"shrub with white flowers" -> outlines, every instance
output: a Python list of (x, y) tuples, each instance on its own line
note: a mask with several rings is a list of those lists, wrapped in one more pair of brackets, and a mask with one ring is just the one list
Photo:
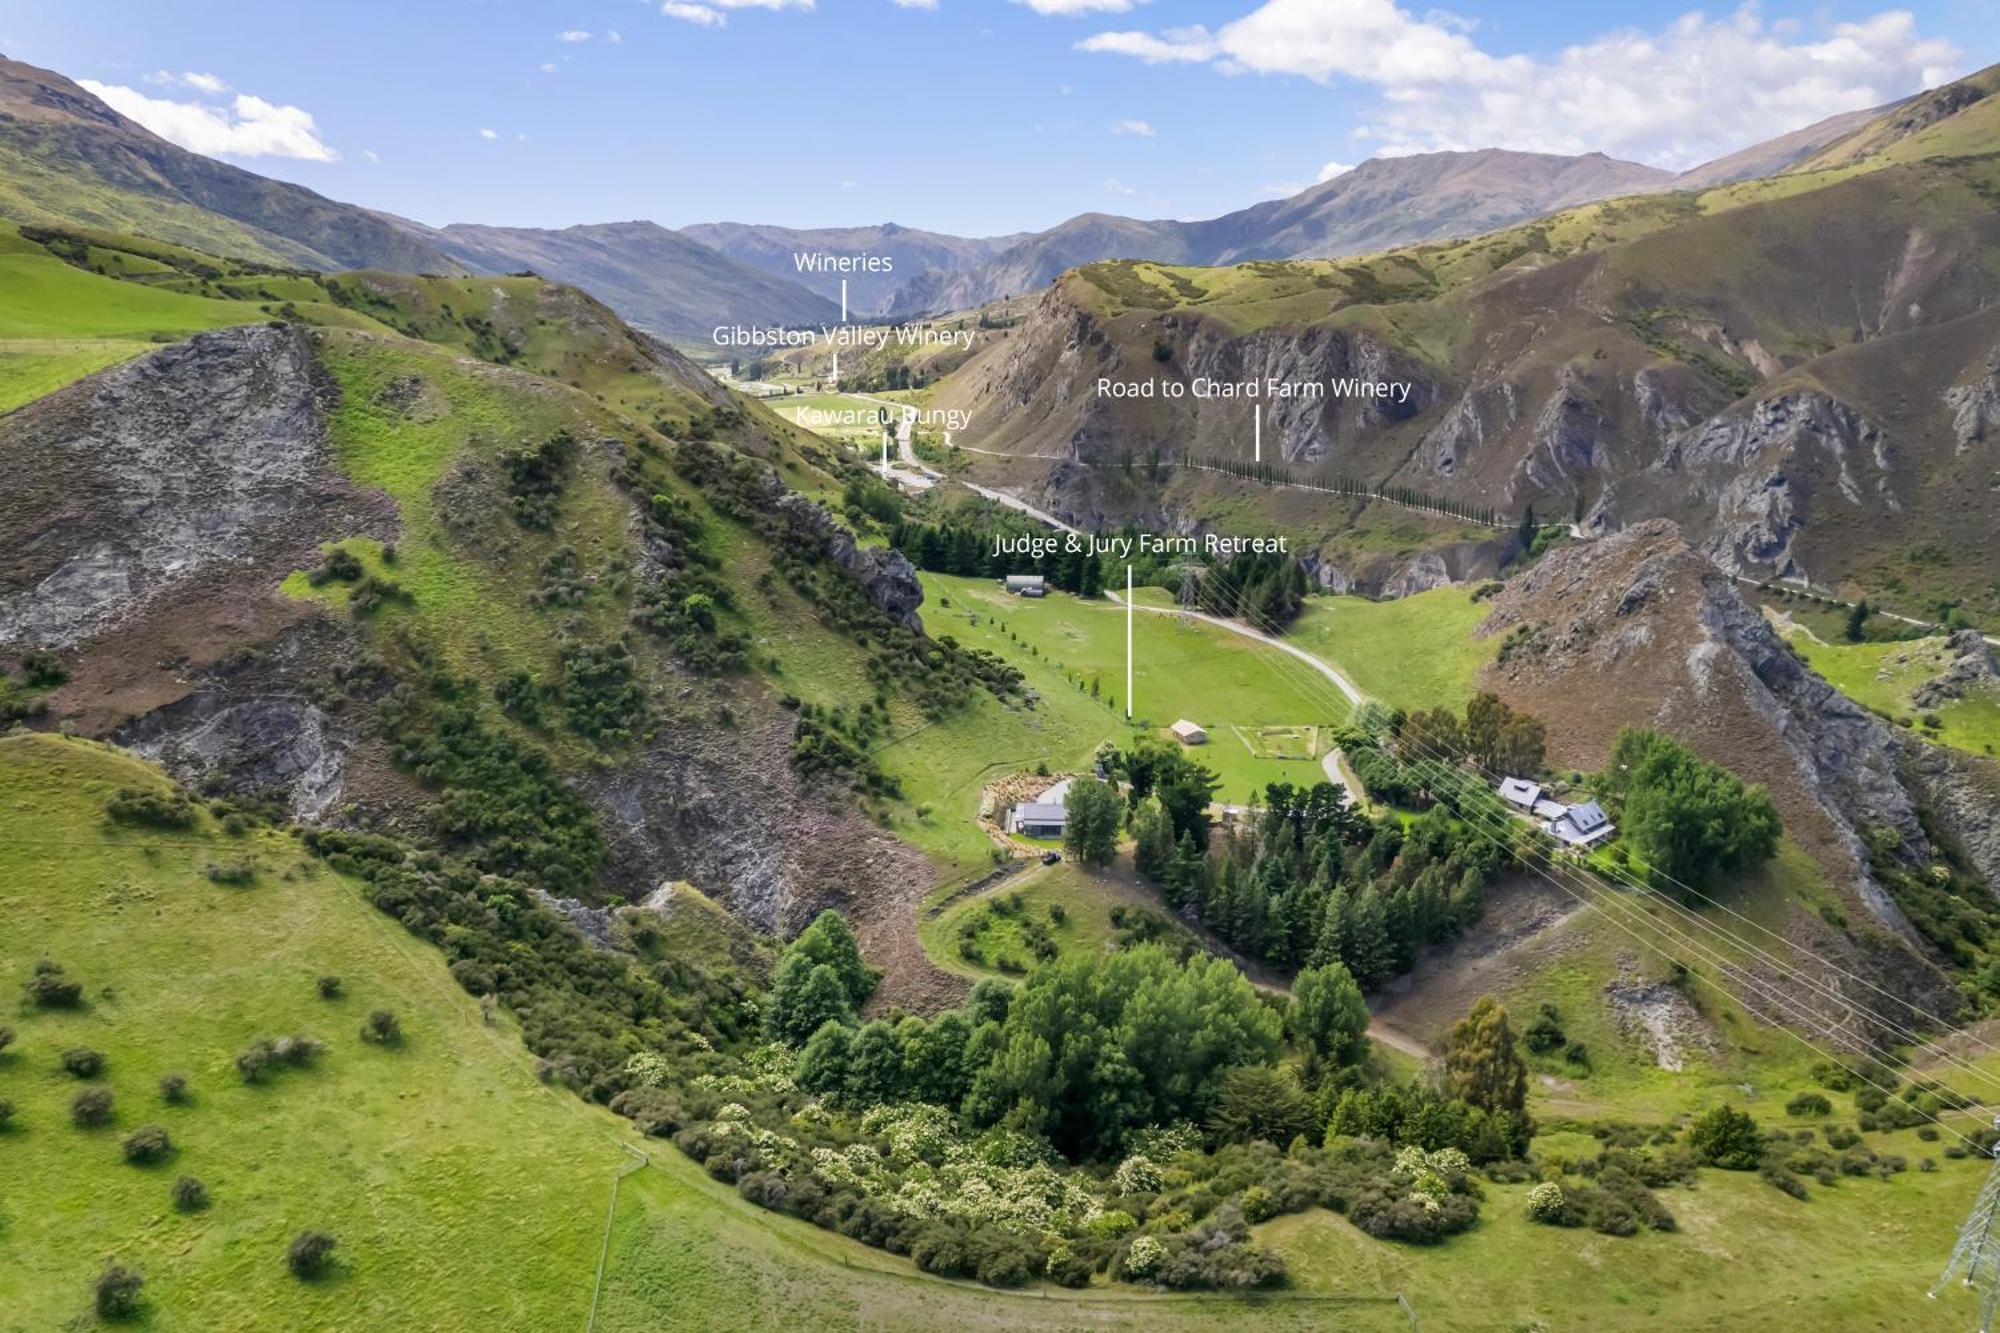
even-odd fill
[(665, 1057), (654, 1051), (647, 1050), (636, 1053), (629, 1058), (624, 1067), (624, 1072), (632, 1079), (634, 1086), (656, 1088), (663, 1086), (672, 1072)]
[(1163, 1187), (1164, 1181), (1161, 1171), (1157, 1164), (1145, 1155), (1135, 1153), (1122, 1161), (1113, 1174), (1112, 1183), (1115, 1193), (1122, 1195), (1145, 1193), (1156, 1193)]
[(1154, 1236), (1142, 1235), (1133, 1240), (1125, 1256), (1122, 1266), (1122, 1273), (1129, 1278), (1144, 1279), (1158, 1270), (1165, 1256), (1165, 1246)]
[(1527, 1214), (1530, 1220), (1541, 1223), (1556, 1224), (1563, 1218), (1566, 1208), (1566, 1197), (1560, 1184), (1551, 1180), (1535, 1185), (1527, 1194)]

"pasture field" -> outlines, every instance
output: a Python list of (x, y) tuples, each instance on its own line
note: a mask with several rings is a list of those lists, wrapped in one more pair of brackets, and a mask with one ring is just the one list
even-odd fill
[[(1177, 719), (1195, 720), (1209, 732), (1209, 743), (1195, 749), (1195, 757), (1222, 778), (1218, 801), (1241, 804), (1270, 781), (1309, 785), (1324, 778), (1315, 761), (1266, 757), (1231, 729), (1325, 727), (1344, 721), (1347, 706), (1332, 685), (1284, 653), (1212, 625), (1143, 612), (1134, 619), (1134, 721), (1161, 735)], [(1051, 689), (1076, 693), (1103, 710), (1103, 738), (1124, 741), (1129, 734), (1124, 719), (1125, 611), (1115, 603), (1086, 601), (1056, 591), (1041, 600), (1013, 597), (993, 581), (926, 574), (926, 623), (934, 633), (950, 634), (963, 643), (998, 653), (1030, 673), (1030, 683), (1047, 695)]]
[(1453, 585), (1395, 600), (1377, 602), (1349, 596), (1310, 598), (1286, 638), (1337, 668), (1365, 694), (1402, 709), (1447, 708), (1458, 711), (1477, 690), (1477, 673), (1498, 654), (1499, 639), (1477, 639), (1473, 632), (1491, 609), (1486, 603), (1473, 601), (1470, 587)]

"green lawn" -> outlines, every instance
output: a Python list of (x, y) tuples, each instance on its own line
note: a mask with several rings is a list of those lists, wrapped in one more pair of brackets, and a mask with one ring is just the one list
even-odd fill
[(12, 228), (0, 228), (0, 413), (11, 410), (89, 374), (197, 331), (246, 323), (262, 317), (255, 310), (233, 302), (196, 297), (102, 277), (74, 267), (25, 240)]
[(1456, 584), (1405, 598), (1379, 602), (1353, 597), (1312, 598), (1286, 637), (1339, 669), (1365, 694), (1406, 710), (1441, 707), (1459, 711), (1476, 690), (1477, 674), (1498, 652), (1498, 639), (1474, 639), (1473, 632), (1490, 611), (1490, 603), (1472, 601), (1470, 588)]
[(1525, 1216), (1526, 1185), (1487, 1185), (1477, 1227), (1436, 1247), (1394, 1245), (1370, 1239), (1344, 1219), (1323, 1210), (1281, 1218), (1257, 1230), (1288, 1254), (1296, 1283), (1309, 1290), (1322, 1282), (1395, 1288), (1405, 1293), (1424, 1328), (1515, 1330), (1652, 1330), (1829, 1329), (1963, 1330), (1977, 1325), (1976, 1298), (1955, 1284), (1935, 1302), (1924, 1299), (1991, 1164), (1974, 1157), (1952, 1162), (1907, 1132), (1869, 1137), (1876, 1150), (1936, 1158), (1940, 1169), (1929, 1175), (1912, 1170), (1889, 1180), (1847, 1179), (1799, 1203), (1749, 1173), (1703, 1171), (1698, 1187), (1658, 1190), (1680, 1230), (1621, 1238), (1533, 1224)]
[[(1171, 923), (1172, 919), (1155, 891), (1135, 880), (1128, 863), (1099, 872), (1088, 871), (1067, 860), (1047, 868), (1036, 866), (975, 897), (955, 899), (940, 907), (927, 905), (920, 916), (918, 934), (928, 954), (942, 967), (968, 976), (1019, 975), (1038, 963), (1029, 941), (1037, 926), (1055, 947), (1057, 957), (1108, 951), (1114, 944), (1120, 929), (1110, 919), (1114, 907), (1147, 911)], [(979, 957), (968, 955), (961, 942), (972, 940)]]
[[(787, 421), (829, 439), (851, 444), (864, 444), (872, 448), (878, 447), (883, 433), (875, 421), (875, 415), (882, 410), (878, 403), (844, 394), (826, 393), (811, 393), (802, 395), (767, 398), (760, 401), (775, 414)], [(850, 412), (862, 414), (859, 424), (830, 423), (807, 414), (845, 414)]]
[[(1344, 721), (1348, 707), (1333, 685), (1287, 654), (1200, 621), (1184, 626), (1175, 617), (1142, 612), (1134, 619), (1135, 720), (1161, 735), (1177, 718), (1197, 721), (1211, 737), (1195, 756), (1224, 780), (1217, 799), (1241, 804), (1269, 781), (1310, 785), (1325, 778), (1315, 760), (1262, 757), (1257, 738), (1237, 735), (1233, 728), (1329, 726)], [(1116, 603), (1086, 601), (1058, 592), (1040, 600), (1012, 597), (992, 581), (926, 574), (926, 623), (934, 634), (949, 634), (966, 644), (999, 653), (1029, 673), (1029, 683), (1045, 695), (1068, 693), (1098, 709), (1103, 717), (1102, 738), (1124, 737), (1125, 613)]]
[[(107, 1258), (145, 1271), (152, 1329), (574, 1327), (585, 1318), (611, 1174), (625, 1158), (607, 1122), (536, 1081), (511, 1024), (488, 1026), (433, 953), (368, 904), (359, 885), (325, 870), (276, 832), (227, 837), (207, 817), (193, 834), (118, 829), (105, 821), (102, 804), (116, 786), (159, 784), (151, 770), (110, 751), (38, 735), (0, 740), (0, 782), (8, 808), (0, 829), (0, 972), (17, 1041), (0, 1060), (0, 1090), (18, 1109), (0, 1147), (0, 1329), (60, 1328), (87, 1307), (89, 1284)], [(104, 1051), (118, 1114), (112, 1128), (74, 1129), (66, 1111), (78, 1084), (57, 1069), (56, 1054), (75, 1045)], [(234, 1055), (255, 1037), (312, 1034), (328, 1044), (319, 1065), (246, 1086), (231, 1067)], [(36, 1012), (21, 1002), (19, 985), (39, 958), (55, 959), (86, 987), (86, 1005), (75, 1012)], [(335, 1234), (343, 1267), (331, 1280), (307, 1285), (285, 1273), (283, 1247), (305, 1226)], [(177, 1148), (171, 1162), (139, 1168), (121, 1160), (119, 1139), (146, 1122), (167, 1126)], [(376, 1006), (397, 1010), (407, 1035), (401, 1050), (360, 1042), (361, 1019)], [(181, 1173), (202, 1178), (214, 1199), (207, 1211), (183, 1216), (168, 1206), (168, 1185)], [(207, 880), (206, 865), (239, 859), (259, 867), (255, 884), (230, 888)], [(188, 1106), (164, 1105), (155, 1086), (167, 1071), (186, 1072), (194, 1093)], [(314, 980), (324, 973), (343, 977), (344, 999), (321, 1000)], [(534, 1227), (493, 1226), (501, 1218), (534, 1218)]]
[(170, 341), (200, 330), (255, 322), (259, 314), (240, 303), (179, 294), (135, 283), (108, 279), (72, 266), (22, 238), (16, 230), (0, 229), (0, 340), (24, 338), (111, 339)]

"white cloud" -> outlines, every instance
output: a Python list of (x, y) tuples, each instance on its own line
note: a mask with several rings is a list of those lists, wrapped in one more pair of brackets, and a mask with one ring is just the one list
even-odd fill
[(557, 40), (564, 43), (579, 43), (588, 42), (593, 34), (587, 30), (567, 30), (557, 34)]
[(478, 131), (480, 138), (487, 141), (496, 141), (500, 136), (496, 130), (489, 128), (483, 128)]
[(186, 86), (211, 95), (218, 95), (229, 91), (229, 85), (217, 75), (190, 71), (176, 74), (165, 69), (159, 69), (143, 77), (143, 82), (160, 86)]
[(1197, 26), (1167, 30), (1158, 35), (1133, 31), (1101, 33), (1079, 42), (1077, 48), (1085, 51), (1133, 56), (1150, 64), (1175, 63), (1201, 63), (1217, 58), (1222, 51), (1205, 27)]
[(1144, 0), (1013, 0), (1025, 5), (1036, 13), (1047, 16), (1069, 16), (1093, 13), (1120, 13), (1129, 11)]
[(1323, 166), (1316, 177), (1316, 182), (1323, 183), (1354, 169), (1352, 164), (1346, 164), (1336, 161), (1330, 161)]
[(312, 115), (296, 106), (276, 105), (252, 95), (238, 94), (227, 107), (152, 98), (126, 87), (79, 79), (79, 84), (116, 110), (170, 142), (204, 155), (267, 156), (326, 162), (339, 161), (340, 154), (321, 140)]
[(938, 7), (938, 0), (892, 0), (898, 8), (928, 10), (935, 11)]
[(553, 62), (545, 62), (540, 65), (541, 72), (552, 74), (558, 72), (559, 66)]
[(1156, 130), (1144, 119), (1126, 119), (1113, 124), (1111, 131), (1113, 135), (1151, 138), (1156, 137)]
[(726, 16), (707, 5), (695, 3), (685, 3), (681, 0), (665, 0), (660, 10), (664, 16), (706, 27), (720, 26), (726, 23)]
[(1217, 28), (1101, 33), (1078, 44), (1082, 50), (1130, 56), (1151, 63), (1211, 63), (1220, 73), (1290, 75), (1327, 83), (1345, 79), (1374, 88), (1382, 100), (1369, 114), (1379, 154), (1495, 146), (1564, 153), (1598, 150), (1681, 168), (1837, 113), (1879, 104), (1946, 80), (1962, 58), (1951, 42), (1921, 36), (1909, 11), (1891, 10), (1807, 32), (1796, 23), (1767, 23), (1750, 5), (1720, 19), (1692, 11), (1655, 31), (1630, 28), (1608, 31), (1544, 56), (1492, 55), (1475, 43), (1472, 23), (1434, 11), (1418, 18), (1389, 0), (1267, 0), (1240, 19)]
[(362, 158), (367, 162), (371, 164), (377, 164), (381, 161), (378, 155), (373, 149), (364, 149), (361, 154)]
[(727, 11), (753, 9), (776, 11), (792, 10), (811, 11), (816, 8), (816, 0), (709, 0), (705, 3), (689, 3), (684, 0), (666, 0), (661, 6), (661, 13), (665, 16), (707, 27), (718, 27), (727, 24)]
[(622, 35), (617, 29), (607, 30), (604, 39), (606, 43), (614, 45), (622, 43)]
[(1127, 197), (1136, 196), (1138, 192), (1135, 188), (1116, 178), (1108, 178), (1103, 183), (1104, 188), (1111, 193)]

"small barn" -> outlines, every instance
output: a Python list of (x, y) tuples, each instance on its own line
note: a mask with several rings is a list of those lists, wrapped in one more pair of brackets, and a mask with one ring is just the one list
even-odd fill
[(1184, 745), (1193, 746), (1205, 744), (1208, 738), (1205, 729), (1197, 723), (1186, 719), (1181, 719), (1173, 723), (1170, 729), (1175, 738)]

